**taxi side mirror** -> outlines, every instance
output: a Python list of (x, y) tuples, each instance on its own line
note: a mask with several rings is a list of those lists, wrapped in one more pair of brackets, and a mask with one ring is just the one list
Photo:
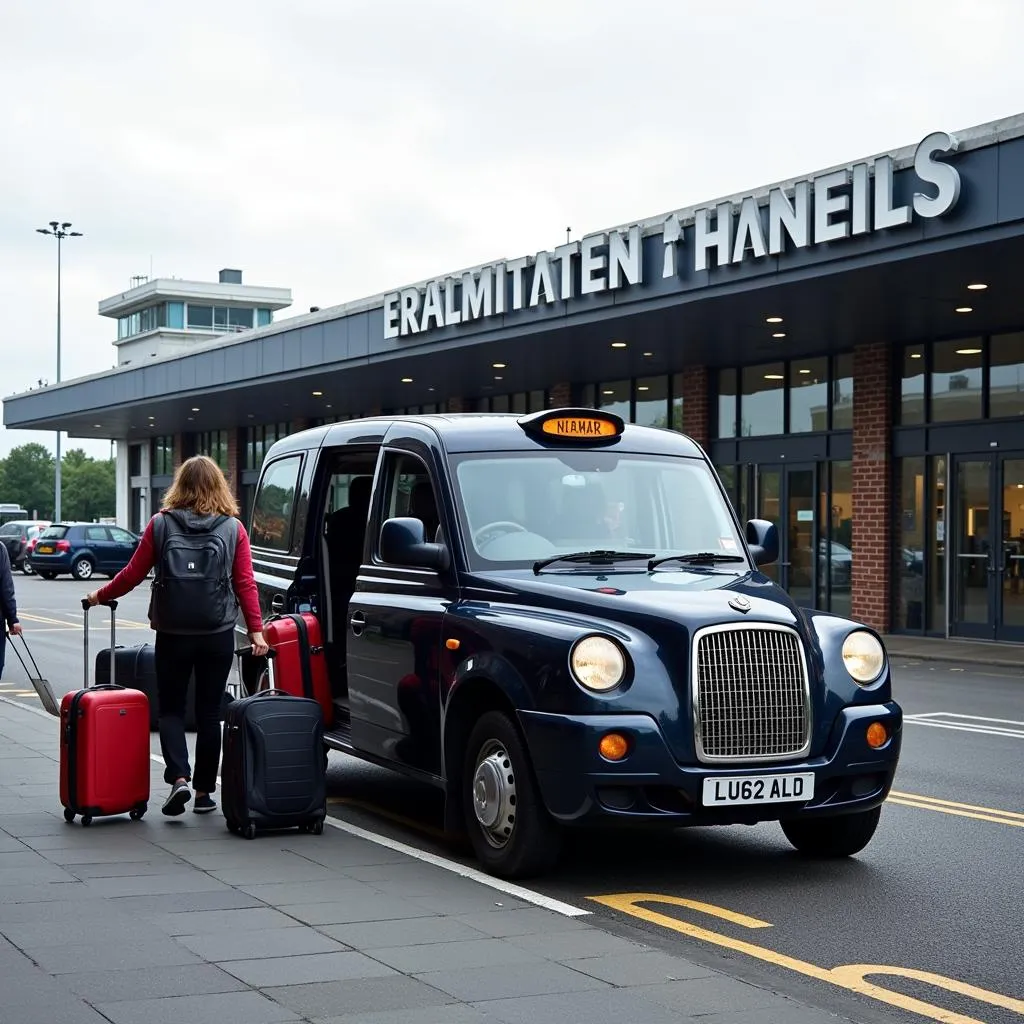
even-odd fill
[(425, 532), (422, 520), (410, 517), (401, 517), (387, 520), (382, 525), (379, 544), (380, 556), (385, 563), (401, 566), (432, 569), (436, 571), (445, 571), (449, 565), (449, 555), (447, 547), (443, 544), (425, 542)]
[(770, 564), (778, 560), (779, 550), (779, 544), (777, 528), (774, 524), (766, 520), (752, 519), (746, 524), (746, 540), (755, 564), (760, 565)]

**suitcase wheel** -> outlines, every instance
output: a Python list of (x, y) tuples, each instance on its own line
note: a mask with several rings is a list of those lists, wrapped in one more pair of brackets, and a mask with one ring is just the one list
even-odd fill
[(255, 823), (249, 822), (244, 828), (241, 833), (245, 839), (250, 840), (255, 839), (256, 833), (256, 828)]
[(64, 817), (65, 821), (69, 823), (73, 823), (77, 814), (69, 808), (64, 808)]
[(93, 819), (91, 815), (83, 815), (81, 819), (81, 826), (86, 827), (91, 826)]
[(148, 805), (146, 803), (142, 803), (129, 811), (129, 816), (134, 822), (142, 819), (148, 809)]

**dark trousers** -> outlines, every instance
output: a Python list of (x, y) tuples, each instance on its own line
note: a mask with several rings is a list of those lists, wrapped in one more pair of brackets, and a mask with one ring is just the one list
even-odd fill
[(5, 630), (2, 622), (0, 622), (0, 678), (2, 678), (4, 669), (7, 639)]
[[(221, 752), (221, 709), (227, 681), (233, 663), (234, 641), (233, 628), (215, 634), (185, 635), (157, 632), (155, 644), (155, 670), (157, 678), (160, 740), (165, 767), (164, 779), (170, 784), (180, 778), (191, 779), (195, 791), (214, 793)], [(189, 678), (195, 672), (195, 711), (197, 736), (194, 777), (190, 767), (184, 722)]]

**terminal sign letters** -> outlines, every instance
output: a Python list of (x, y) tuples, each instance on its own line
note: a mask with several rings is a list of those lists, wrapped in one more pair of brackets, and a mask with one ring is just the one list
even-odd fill
[[(385, 338), (405, 337), (582, 297), (626, 289), (654, 279), (680, 278), (792, 251), (910, 225), (915, 217), (929, 219), (944, 216), (957, 204), (962, 186), (957, 168), (936, 157), (956, 151), (959, 142), (941, 131), (925, 137), (915, 150), (911, 169), (921, 184), (906, 204), (895, 201), (893, 157), (885, 156), (770, 189), (765, 194), (694, 209), (691, 216), (670, 214), (661, 225), (642, 229), (640, 225), (588, 235), (532, 257), (522, 257), (387, 294), (384, 299)], [(656, 265), (644, 265), (644, 236), (659, 235), (662, 243)]]

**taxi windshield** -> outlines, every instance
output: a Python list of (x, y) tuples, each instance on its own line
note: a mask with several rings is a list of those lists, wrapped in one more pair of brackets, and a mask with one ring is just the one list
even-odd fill
[[(594, 451), (542, 451), (462, 456), (453, 460), (470, 560), (474, 568), (519, 568), (561, 554), (595, 551), (636, 552), (638, 558), (699, 553), (746, 558), (729, 506), (708, 466), (699, 459)], [(584, 571), (587, 565), (576, 563), (575, 571)]]

